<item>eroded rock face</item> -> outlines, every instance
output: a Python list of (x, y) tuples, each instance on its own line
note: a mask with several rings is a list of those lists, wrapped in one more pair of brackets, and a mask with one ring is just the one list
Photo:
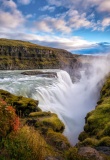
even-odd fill
[(92, 159), (92, 158), (96, 160), (104, 160), (104, 159), (99, 153), (96, 149), (89, 147), (83, 147), (79, 148), (78, 154), (85, 157), (85, 158), (89, 158)]

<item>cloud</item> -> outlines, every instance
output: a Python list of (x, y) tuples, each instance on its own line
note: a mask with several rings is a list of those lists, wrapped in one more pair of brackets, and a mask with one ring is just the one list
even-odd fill
[(12, 10), (17, 8), (17, 6), (15, 2), (11, 0), (7, 0), (9, 1), (5, 0), (4, 1), (2, 0), (2, 6), (6, 8), (12, 9)]
[(101, 12), (110, 12), (110, 0), (105, 0), (103, 1), (99, 4), (99, 5), (97, 9)]
[(110, 17), (106, 17), (108, 18), (104, 18), (102, 22), (102, 25), (104, 28), (110, 26)]
[(55, 18), (47, 16), (47, 17), (42, 18), (42, 21), (40, 18), (40, 20), (35, 22), (35, 27), (36, 25), (35, 29), (38, 30), (40, 30), (44, 32), (52, 32), (57, 31), (65, 33), (70, 33), (71, 32), (71, 28), (69, 26), (68, 27), (66, 22), (63, 18), (62, 20), (60, 16), (60, 18)]
[(84, 12), (84, 10), (90, 10), (90, 8), (96, 7), (95, 9), (101, 12), (105, 11), (106, 12), (110, 12), (110, 1), (108, 0), (82, 0), (84, 1), (80, 0), (75, 1), (71, 0), (67, 1), (63, 0), (47, 0), (48, 4), (58, 6), (63, 6), (67, 8), (70, 8), (78, 10), (82, 12)]
[(69, 23), (66, 25), (71, 27), (71, 29), (79, 29), (83, 27), (84, 28), (91, 28), (92, 30), (103, 31), (109, 26), (109, 19), (106, 17), (110, 17), (110, 0), (82, 0), (84, 1), (80, 0), (75, 1), (71, 0), (67, 1), (63, 0), (47, 0), (48, 4), (51, 5), (55, 5), (57, 7), (63, 7), (69, 10), (65, 13), (65, 14), (67, 18), (65, 18), (66, 21), (68, 17), (68, 19)]
[(34, 21), (34, 30), (38, 31), (47, 32), (60, 32), (64, 34), (68, 34), (72, 32), (74, 30), (76, 30), (82, 28), (94, 28), (95, 26), (95, 25), (92, 20), (90, 19), (94, 17), (92, 13), (91, 16), (92, 17), (87, 18), (85, 13), (80, 14), (77, 10), (70, 9), (65, 12), (60, 14), (56, 14), (56, 17), (51, 17), (46, 15), (44, 16), (39, 17), (39, 21), (38, 19), (35, 23)]
[(19, 11), (15, 11), (12, 13), (1, 11), (0, 12), (0, 28), (4, 28), (5, 30), (5, 28), (9, 29), (12, 28), (10, 29), (15, 28), (17, 27), (22, 25), (21, 24), (24, 22), (24, 18), (23, 18), (21, 13)]
[(1, 37), (12, 39), (17, 39), (21, 40), (21, 39), (26, 41), (30, 41), (30, 42), (45, 46), (53, 47), (56, 48), (60, 48), (65, 49), (76, 54), (103, 54), (110, 53), (110, 43), (105, 42), (99, 43), (91, 42), (86, 40), (82, 38), (77, 36), (61, 37), (53, 35), (44, 35), (42, 36), (38, 34), (29, 34), (16, 32), (11, 33), (7, 32), (8, 33), (4, 32), (4, 33), (0, 31), (0, 37), (3, 38)]
[(70, 9), (68, 12), (69, 19), (68, 17), (69, 21), (69, 26), (71, 26), (71, 28), (78, 29), (83, 27), (86, 28), (92, 28), (93, 27), (93, 23), (86, 18), (86, 13), (80, 14), (79, 13), (77, 10)]
[[(17, 6), (15, 2), (11, 0), (9, 1), (5, 0), (1, 0), (2, 4), (1, 2), (2, 9), (0, 11), (0, 30), (4, 31), (9, 30), (7, 31), (11, 31), (11, 29), (17, 29), (15, 28), (20, 27), (24, 24), (25, 20), (24, 16), (22, 14), (17, 8)], [(7, 7), (8, 9), (6, 12)]]
[(58, 1), (59, 0), (47, 0), (47, 2), (51, 5), (61, 6), (62, 0)]
[(34, 21), (34, 30), (38, 31), (47, 32), (60, 32), (64, 34), (68, 34), (74, 31), (75, 30), (77, 30), (83, 28), (95, 30), (101, 30), (105, 27), (103, 27), (101, 21), (95, 22), (94, 22), (93, 18), (94, 20), (94, 14), (90, 14), (89, 17), (84, 11), (81, 15), (78, 10), (70, 9), (65, 12), (60, 14), (57, 14), (56, 17), (51, 17), (46, 15), (44, 16), (39, 17), (39, 21), (38, 19), (35, 23)]
[(43, 21), (37, 22), (37, 20), (34, 24), (34, 30), (46, 32), (52, 32), (52, 30), (51, 26), (49, 26), (47, 21)]
[(52, 12), (56, 9), (55, 8), (54, 6), (49, 6), (47, 5), (39, 9), (42, 11), (48, 11)]
[(27, 14), (26, 17), (28, 19), (33, 17), (33, 15), (31, 14)]
[(48, 34), (43, 35), (37, 34), (29, 34), (16, 32), (12, 33), (6, 32), (8, 33), (4, 32), (5, 33), (1, 32), (0, 33), (0, 37), (15, 39), (21, 39), (27, 41), (33, 42), (38, 44), (52, 47), (56, 48), (60, 48), (65, 49), (69, 51), (71, 51), (85, 48), (89, 48), (95, 45), (95, 43), (87, 41), (80, 37), (76, 36), (66, 36), (68, 37), (62, 36), (57, 36), (50, 34), (46, 35)]
[(27, 5), (31, 3), (31, 0), (18, 0), (18, 2), (24, 5)]
[(74, 51), (75, 53), (84, 54), (106, 54), (110, 53), (110, 43), (104, 42), (100, 43), (96, 43), (96, 45), (92, 46), (92, 47), (79, 50)]
[[(103, 0), (85, 0), (79, 5), (80, 0), (75, 1), (71, 0), (69, 1), (61, 0), (59, 1), (55, 0), (51, 0), (50, 5), (45, 6), (40, 10), (45, 11), (49, 11), (48, 14), (43, 16), (43, 12), (41, 12), (42, 14), (36, 18), (37, 17), (30, 13), (31, 14), (23, 15), (23, 14), (18, 8), (16, 3), (12, 0), (8, 1), (9, 0), (0, 0), (1, 4), (0, 19), (0, 37), (2, 37), (14, 39), (19, 39), (26, 40), (43, 45), (59, 48), (63, 48), (68, 50), (70, 51), (93, 47), (96, 43), (87, 41), (86, 40), (80, 37), (74, 36), (73, 35), (76, 29), (77, 30), (83, 28), (95, 30), (99, 30), (103, 31), (104, 30), (109, 26), (110, 26), (110, 19), (108, 15), (105, 15), (107, 16), (103, 18), (101, 14), (102, 19), (100, 20), (94, 18), (96, 17), (95, 12), (89, 12), (91, 13), (86, 12), (86, 10), (88, 3), (92, 5), (96, 7), (98, 12), (100, 11), (101, 6), (97, 4)], [(66, 10), (63, 11), (65, 12), (56, 12), (57, 11), (57, 7), (55, 6), (65, 6)], [(49, 13), (50, 12), (54, 11), (55, 8), (55, 12), (57, 14), (53, 16), (53, 13)], [(77, 7), (80, 7), (85, 6), (82, 10)], [(29, 2), (25, 1), (25, 4)], [(31, 23), (29, 20), (31, 17)], [(88, 2), (86, 5), (85, 2)], [(24, 3), (24, 1), (21, 2)]]

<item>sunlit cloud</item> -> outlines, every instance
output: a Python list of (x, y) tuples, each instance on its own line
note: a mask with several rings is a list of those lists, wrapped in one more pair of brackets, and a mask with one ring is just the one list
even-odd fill
[[(7, 30), (9, 31), (11, 29), (17, 29), (15, 28), (20, 27), (24, 24), (25, 20), (24, 16), (23, 15), (17, 8), (17, 6), (15, 2), (11, 0), (10, 1), (4, 0), (0, 1), (2, 2), (2, 9), (0, 11), (0, 29), (3, 30)], [(8, 8), (8, 11), (5, 10)]]
[(103, 2), (102, 0), (97, 9), (101, 12), (109, 12), (110, 14), (110, 0), (104, 0)]
[(43, 18), (38, 21), (35, 22), (35, 29), (38, 30), (46, 32), (61, 31), (59, 32), (70, 33), (71, 32), (71, 28), (68, 26), (67, 25), (66, 21), (64, 19), (60, 18), (55, 18), (47, 16), (48, 17)]

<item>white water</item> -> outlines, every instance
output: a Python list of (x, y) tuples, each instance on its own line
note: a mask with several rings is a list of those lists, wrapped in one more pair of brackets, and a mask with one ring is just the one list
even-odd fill
[(98, 100), (100, 91), (100, 87), (102, 86), (104, 77), (105, 77), (110, 70), (110, 66), (106, 59), (103, 60), (98, 60), (93, 62), (93, 65), (89, 72), (89, 75), (86, 75), (84, 70), (81, 71), (81, 78), (79, 82), (73, 84), (69, 75), (66, 71), (56, 70), (50, 70), (56, 72), (58, 77), (54, 78), (47, 78), (35, 76), (28, 76), (22, 75), (21, 76), (20, 71), (1, 71), (0, 74), (0, 88), (6, 90), (7, 90), (17, 95), (21, 95), (35, 99), (39, 100), (39, 105), (43, 111), (50, 111), (58, 114), (59, 118), (63, 121), (65, 125), (65, 129), (64, 133), (68, 138), (73, 146), (78, 140), (78, 136), (79, 134), (83, 129), (86, 114), (93, 109), (94, 109)]

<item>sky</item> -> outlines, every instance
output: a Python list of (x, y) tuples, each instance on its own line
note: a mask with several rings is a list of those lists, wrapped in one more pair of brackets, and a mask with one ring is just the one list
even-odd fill
[(28, 41), (42, 45), (56, 48), (60, 48), (65, 49), (73, 53), (82, 54), (104, 54), (110, 52), (110, 0), (0, 0), (0, 38), (5, 38), (23, 40)]

